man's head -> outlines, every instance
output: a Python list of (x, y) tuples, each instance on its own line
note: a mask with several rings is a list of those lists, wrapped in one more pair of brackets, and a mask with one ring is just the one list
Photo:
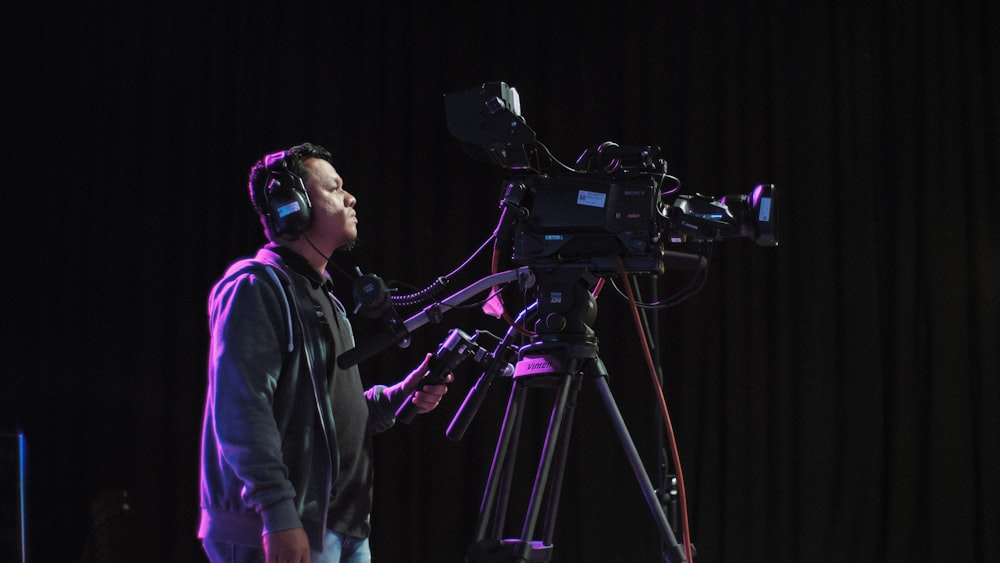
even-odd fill
[(264, 157), (253, 166), (250, 173), (249, 188), (251, 201), (260, 218), (269, 239), (276, 242), (291, 242), (304, 237), (309, 245), (327, 257), (336, 249), (351, 243), (357, 237), (357, 219), (353, 209), (357, 200), (344, 189), (343, 182), (333, 165), (331, 153), (322, 147), (307, 142)]

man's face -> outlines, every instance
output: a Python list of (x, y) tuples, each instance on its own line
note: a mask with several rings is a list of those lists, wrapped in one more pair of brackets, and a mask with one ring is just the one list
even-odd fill
[(309, 158), (302, 163), (309, 172), (305, 181), (312, 206), (312, 223), (306, 233), (314, 243), (328, 248), (332, 251), (345, 245), (356, 239), (358, 221), (355, 210), (356, 198), (344, 189), (343, 180), (328, 161), (318, 158)]

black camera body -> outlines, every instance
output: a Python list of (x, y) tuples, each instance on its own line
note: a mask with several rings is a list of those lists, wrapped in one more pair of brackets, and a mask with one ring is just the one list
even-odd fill
[(574, 173), (553, 177), (541, 175), (518, 178), (508, 185), (507, 203), (512, 190), (524, 193), (518, 204), (520, 211), (513, 226), (513, 261), (523, 265), (546, 264), (582, 264), (595, 271), (618, 270), (617, 264), (611, 257), (620, 256), (629, 271), (660, 271), (664, 251), (662, 233), (666, 219), (657, 180), (652, 176), (643, 174), (602, 177)]

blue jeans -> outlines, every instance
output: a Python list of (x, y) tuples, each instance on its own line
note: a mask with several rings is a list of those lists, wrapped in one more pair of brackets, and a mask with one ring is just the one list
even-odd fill
[(202, 540), (204, 550), (209, 560), (213, 563), (265, 563), (265, 555), (262, 547), (253, 547), (237, 545), (207, 540)]
[(346, 535), (327, 529), (324, 538), (323, 553), (311, 552), (311, 563), (371, 563), (371, 557), (370, 546), (368, 538), (360, 538)]
[[(324, 540), (323, 552), (311, 552), (311, 563), (371, 563), (370, 545), (368, 539), (344, 535), (326, 529)], [(261, 547), (250, 547), (203, 540), (204, 549), (210, 560), (214, 563), (265, 563), (264, 552)]]

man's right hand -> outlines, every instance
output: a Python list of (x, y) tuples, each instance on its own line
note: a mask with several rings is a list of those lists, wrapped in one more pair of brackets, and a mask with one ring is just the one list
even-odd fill
[(266, 563), (310, 563), (310, 548), (308, 538), (303, 528), (294, 528), (285, 530), (265, 533), (263, 537), (263, 545), (266, 557)]

